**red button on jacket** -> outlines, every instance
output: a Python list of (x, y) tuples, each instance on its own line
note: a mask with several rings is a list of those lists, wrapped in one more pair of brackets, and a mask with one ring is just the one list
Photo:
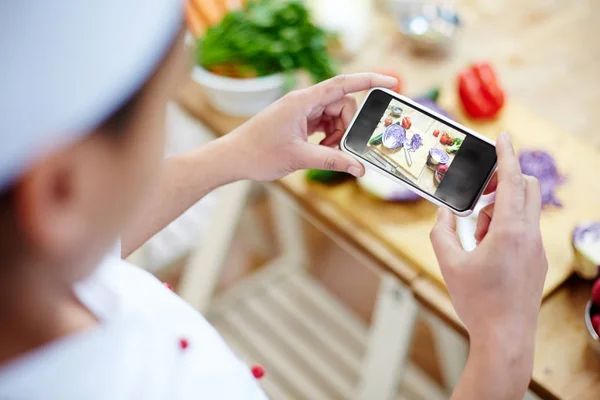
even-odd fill
[(252, 366), (251, 371), (253, 375), (256, 379), (261, 379), (265, 374), (265, 372), (264, 367), (259, 364), (256, 364)]

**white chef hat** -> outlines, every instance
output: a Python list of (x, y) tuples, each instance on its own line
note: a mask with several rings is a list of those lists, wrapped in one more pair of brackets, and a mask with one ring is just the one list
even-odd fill
[(16, 179), (39, 156), (82, 137), (113, 112), (141, 87), (152, 73), (170, 46), (181, 26), (181, 1), (174, 0), (0, 0), (0, 191)]

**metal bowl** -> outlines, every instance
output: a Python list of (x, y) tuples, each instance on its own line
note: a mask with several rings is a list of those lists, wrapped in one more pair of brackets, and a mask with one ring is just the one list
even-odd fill
[(461, 21), (454, 7), (449, 5), (433, 4), (415, 4), (402, 9), (399, 13), (398, 29), (410, 42), (413, 47), (417, 50), (428, 51), (449, 51), (456, 38), (461, 26)]
[(401, 107), (396, 106), (392, 106), (390, 109), (390, 116), (396, 117), (400, 117), (401, 116), (403, 111)]
[(592, 311), (596, 311), (596, 312), (600, 311), (600, 307), (596, 306), (590, 301), (588, 301), (585, 311), (585, 321), (589, 334), (590, 334), (589, 339), (590, 346), (600, 355), (600, 338), (594, 329), (592, 325), (591, 320)]

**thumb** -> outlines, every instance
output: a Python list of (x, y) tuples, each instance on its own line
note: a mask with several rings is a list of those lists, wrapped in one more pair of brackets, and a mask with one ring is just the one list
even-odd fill
[(346, 172), (357, 177), (364, 175), (364, 168), (362, 164), (350, 156), (337, 149), (332, 148), (325, 146), (306, 143), (302, 145), (301, 150), (298, 155), (300, 159), (301, 168), (306, 169), (317, 169), (337, 171), (342, 172)]
[(438, 210), (438, 219), (430, 234), (430, 238), (435, 253), (441, 268), (443, 270), (446, 265), (454, 264), (459, 256), (464, 252), (464, 250), (456, 232), (456, 220), (451, 211), (441, 206)]

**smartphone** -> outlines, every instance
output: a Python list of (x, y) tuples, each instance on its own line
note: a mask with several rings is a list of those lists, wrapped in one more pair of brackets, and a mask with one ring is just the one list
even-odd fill
[(497, 161), (495, 145), (493, 141), (405, 97), (383, 88), (376, 88), (371, 90), (341, 140), (341, 149), (361, 161), (365, 167), (378, 171), (407, 186), (411, 190), (439, 206), (446, 206), (459, 216), (466, 216), (472, 213), (477, 202), (496, 169)]

